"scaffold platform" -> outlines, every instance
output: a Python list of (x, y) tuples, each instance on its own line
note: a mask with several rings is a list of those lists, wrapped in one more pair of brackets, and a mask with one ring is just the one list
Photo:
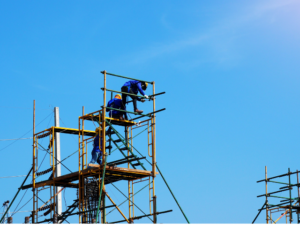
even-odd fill
[[(123, 180), (130, 181), (146, 178), (152, 176), (152, 171), (148, 171), (135, 169), (126, 168), (110, 166), (106, 166), (104, 184), (112, 183)], [(55, 178), (55, 180), (51, 179), (38, 182), (34, 183), (36, 188), (47, 186), (57, 186), (73, 188), (78, 188), (78, 183), (72, 183), (79, 180), (79, 171), (72, 173), (68, 174)], [(89, 168), (81, 171), (82, 175), (86, 177), (90, 177), (97, 176), (103, 171), (103, 167), (99, 165), (93, 164), (89, 164)], [(30, 185), (26, 185), (22, 187), (23, 190), (34, 187), (31, 183)], [(158, 172), (155, 173), (158, 174)]]

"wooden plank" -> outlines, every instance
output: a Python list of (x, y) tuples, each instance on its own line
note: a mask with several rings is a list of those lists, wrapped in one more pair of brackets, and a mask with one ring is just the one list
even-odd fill
[[(151, 175), (152, 173), (152, 171), (141, 170), (135, 169), (131, 169), (127, 168), (119, 167), (106, 166), (106, 170), (109, 171), (120, 171), (132, 173), (139, 174)], [(96, 168), (100, 168), (101, 166), (97, 164), (88, 164), (89, 167)], [(157, 171), (156, 174), (159, 174)], [(84, 169), (87, 170), (89, 169)]]
[[(118, 167), (106, 166), (106, 174), (109, 178), (108, 179), (119, 181), (120, 180), (134, 180), (143, 178), (151, 176), (152, 172), (150, 171), (141, 170), (133, 169)], [(77, 181), (79, 176), (79, 171), (61, 176), (57, 178), (56, 177), (54, 181), (52, 179), (39, 182), (36, 183), (36, 187), (41, 187), (50, 185), (54, 185), (55, 180), (55, 184), (58, 184), (64, 186), (68, 185), (71, 187), (77, 187), (78, 185), (71, 182), (72, 181)], [(102, 170), (101, 166), (96, 164), (88, 164), (91, 168), (86, 169), (82, 171), (83, 176), (84, 175), (91, 175), (89, 176), (98, 175), (99, 170)], [(23, 187), (22, 189), (26, 189), (32, 187), (32, 184), (24, 186)]]

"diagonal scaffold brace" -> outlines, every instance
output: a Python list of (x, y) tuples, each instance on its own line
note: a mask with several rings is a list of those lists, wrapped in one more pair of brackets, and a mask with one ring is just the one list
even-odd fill
[(14, 201), (18, 195), (20, 191), (25, 183), (30, 174), (33, 169), (33, 167), (32, 167), (24, 180), (17, 192), (9, 206), (3, 215), (0, 221), (0, 223), (2, 223), (4, 218), (5, 218), (5, 216), (9, 210)]
[(105, 160), (105, 161), (103, 169), (102, 181), (101, 184), (100, 193), (98, 205), (97, 212), (96, 223), (98, 220), (99, 211), (100, 207), (101, 201), (102, 192), (104, 184), (105, 173), (107, 160), (107, 155), (106, 153)]

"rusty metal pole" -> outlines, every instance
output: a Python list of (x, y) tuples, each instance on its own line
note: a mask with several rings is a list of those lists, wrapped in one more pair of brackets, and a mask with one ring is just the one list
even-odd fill
[[(153, 120), (152, 129), (153, 129), (152, 136), (153, 137), (152, 142), (152, 169), (153, 187), (153, 213), (156, 209), (156, 203), (155, 186), (156, 168), (156, 117), (155, 113), (153, 113), (152, 122)], [(153, 98), (153, 112), (155, 112), (155, 96)], [(155, 95), (155, 86), (155, 82), (153, 82), (153, 95)], [(153, 214), (153, 220), (155, 224), (156, 222), (156, 214)]]
[(36, 199), (35, 192), (35, 173), (36, 169), (35, 160), (35, 101), (34, 99), (33, 106), (33, 177), (32, 175), (33, 183), (33, 206), (32, 219), (32, 223), (35, 223), (35, 197)]
[[(152, 136), (153, 134), (152, 147), (152, 172), (153, 178), (156, 177), (156, 122), (155, 113), (153, 115), (153, 122), (152, 129), (153, 127), (153, 132)], [(155, 97), (153, 97), (153, 112), (155, 112), (155, 101)], [(155, 82), (153, 82), (153, 96), (155, 93)]]
[(13, 218), (12, 217), (8, 217), (7, 223), (10, 224), (14, 223), (13, 222)]
[[(298, 203), (300, 207), (300, 195), (299, 180), (299, 173), (297, 169), (297, 182), (298, 196)], [(300, 210), (297, 210), (297, 223), (299, 223), (300, 217), (299, 219), (300, 215), (299, 217)]]
[(56, 224), (58, 223), (58, 218), (57, 214), (54, 214), (53, 219), (53, 223)]
[(269, 223), (268, 214), (268, 201), (267, 192), (268, 194), (267, 187), (267, 166), (265, 166), (265, 182), (266, 196), (266, 219), (267, 225)]
[(29, 224), (30, 217), (25, 217), (25, 224)]
[[(103, 103), (103, 107), (102, 124), (102, 146), (103, 158), (102, 163), (107, 161), (106, 156), (107, 158), (106, 149), (106, 70), (104, 70), (104, 88)], [(105, 186), (103, 182), (103, 194), (101, 204), (102, 207), (105, 207)], [(102, 209), (101, 212), (101, 221), (102, 223), (106, 223), (105, 209)], [(104, 179), (104, 177), (101, 178)], [(104, 167), (106, 164), (105, 162), (105, 164)], [(101, 142), (101, 139), (100, 140)]]
[[(291, 200), (292, 199), (291, 186), (291, 177), (290, 168), (288, 168), (289, 180), (289, 199)], [(292, 215), (292, 203), (290, 200), (290, 209), (289, 207), (290, 215), (290, 219), (289, 217), (290, 224), (291, 224), (293, 220)]]
[(156, 205), (157, 206), (156, 196), (153, 196), (153, 214), (154, 218), (153, 223), (156, 224), (157, 222), (157, 213), (156, 215), (157, 211)]

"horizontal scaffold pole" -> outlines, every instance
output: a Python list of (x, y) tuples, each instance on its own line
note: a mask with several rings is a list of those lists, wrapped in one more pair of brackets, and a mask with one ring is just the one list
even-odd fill
[[(153, 97), (164, 94), (167, 92), (163, 92), (159, 93), (152, 95), (147, 96), (149, 97), (149, 101), (152, 100)], [(133, 100), (132, 100), (130, 101), (126, 102), (129, 103), (133, 102)]]
[[(128, 95), (137, 97), (142, 98), (147, 98), (141, 95), (132, 94), (132, 93), (118, 91), (109, 89), (105, 89), (107, 91), (119, 93)], [(101, 88), (102, 91), (104, 91), (104, 89), (105, 88)]]
[[(152, 114), (160, 112), (166, 110), (166, 108), (164, 108), (159, 110), (146, 114), (145, 116), (149, 116), (149, 118)], [(144, 115), (137, 117), (130, 120), (131, 121), (142, 118), (143, 116), (144, 118)]]
[(122, 112), (127, 113), (138, 115), (141, 115), (150, 117), (152, 116), (148, 114), (144, 114), (128, 111), (119, 109), (108, 107), (106, 107), (106, 109), (118, 111)]
[(267, 180), (265, 179), (257, 181), (257, 183), (262, 182), (267, 182), (265, 181), (269, 182), (272, 178), (273, 179), (281, 177), (288, 176), (294, 174), (299, 173), (300, 171), (296, 172), (291, 172), (284, 174), (272, 177), (268, 178)]
[[(141, 219), (141, 218), (154, 215), (155, 214), (147, 214), (149, 215), (145, 215), (131, 218), (132, 220)], [(170, 212), (174, 211), (172, 210), (166, 210), (168, 211), (164, 211), (155, 213), (157, 215)], [(126, 220), (120, 220), (122, 221), (117, 221), (109, 223), (112, 224), (117, 223), (126, 222)]]
[[(139, 80), (141, 79), (132, 78), (120, 75), (110, 73), (106, 72), (106, 75), (109, 75), (118, 77), (127, 79), (140, 81), (145, 82), (152, 84), (154, 83), (150, 81)], [(102, 74), (104, 74), (104, 71), (101, 71)]]
[(266, 196), (270, 196), (272, 194), (278, 193), (289, 190), (289, 188), (286, 189), (274, 192), (270, 192), (270, 193), (257, 196), (258, 197), (262, 197), (268, 195)]
[(269, 195), (268, 197), (282, 198), (284, 199), (293, 200), (298, 200), (298, 198), (291, 198), (279, 196)]
[[(65, 219), (70, 216), (74, 215), (83, 214), (97, 210), (97, 208), (96, 208), (82, 212), (78, 212), (69, 214), (68, 215)], [(53, 219), (47, 219), (42, 221), (36, 222), (38, 223), (42, 223), (46, 222), (53, 221)], [(100, 210), (104, 210), (103, 209), (115, 207), (114, 205), (110, 205), (110, 206), (101, 207)], [(59, 215), (57, 219), (60, 220), (64, 219), (64, 218), (60, 216)]]
[(274, 181), (267, 181), (269, 182), (281, 184), (289, 185), (290, 184), (282, 182)]
[(300, 182), (299, 184), (293, 184), (289, 185), (288, 183), (288, 186), (281, 187), (278, 189), (282, 189), (290, 187), (290, 188), (294, 186), (300, 186)]

